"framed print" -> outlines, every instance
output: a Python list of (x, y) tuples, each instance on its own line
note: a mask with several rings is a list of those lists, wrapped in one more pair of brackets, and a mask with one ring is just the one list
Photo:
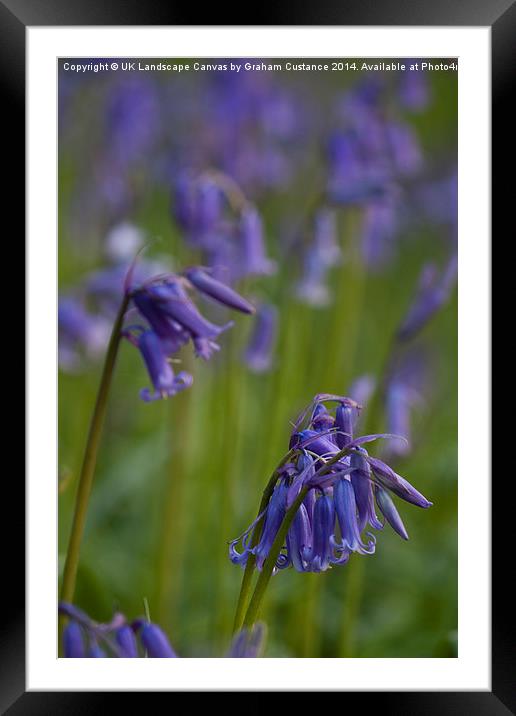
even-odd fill
[[(2, 695), (8, 714), (101, 711), (115, 692), (345, 691), (348, 698), (380, 699), (391, 712), (507, 713), (514, 708), (513, 655), (504, 623), (508, 618), (502, 559), (490, 546), (501, 542), (508, 493), (490, 482), (490, 217), (505, 207), (506, 186), (490, 200), (491, 134), (507, 143), (511, 127), (503, 105), (511, 72), (510, 50), (516, 15), (510, 1), (486, 9), (414, 5), (408, 18), (395, 2), (374, 11), (354, 3), (344, 12), (307, 9), (296, 21), (270, 16), (270, 25), (195, 25), (158, 2), (145, 10), (135, 3), (73, 5), (2, 2), (2, 70), (13, 107), (11, 137), (21, 139), (24, 73), (27, 162), (27, 369), (26, 593), (4, 620)], [(13, 565), (24, 564), (22, 535), (11, 543)]]

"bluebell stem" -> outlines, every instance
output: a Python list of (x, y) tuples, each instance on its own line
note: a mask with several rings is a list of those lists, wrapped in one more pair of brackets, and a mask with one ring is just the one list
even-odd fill
[(405, 350), (396, 360), (391, 360), (392, 365), (386, 378), (384, 392), (385, 409), (387, 421), (387, 428), (389, 432), (403, 436), (406, 440), (395, 440), (391, 441), (385, 454), (389, 456), (404, 456), (411, 450), (412, 421), (414, 409), (424, 404), (424, 395), (428, 393), (429, 377), (429, 362), (426, 355), (420, 349)]
[(250, 339), (244, 355), (245, 364), (255, 373), (261, 373), (269, 370), (272, 364), (272, 356), (277, 336), (278, 318), (278, 312), (276, 308), (273, 304), (261, 304), (257, 311), (255, 321)]
[(449, 260), (444, 270), (440, 276), (436, 275), (435, 271), (431, 271), (429, 266), (425, 266), (422, 272), (418, 291), (414, 300), (400, 326), (397, 333), (397, 337), (400, 342), (406, 342), (423, 329), (433, 316), (448, 300), (457, 278), (457, 256), (453, 255)]
[[(256, 557), (255, 567), (261, 571), (287, 511), (304, 494), (286, 534), (285, 542), (277, 557), (273, 573), (291, 565), (298, 571), (324, 571), (332, 566), (345, 564), (353, 552), (365, 555), (374, 554), (376, 541), (371, 533), (364, 539), (363, 533), (368, 524), (375, 529), (382, 529), (383, 525), (375, 513), (375, 496), (382, 515), (401, 536), (406, 539), (406, 532), (392, 502), (385, 498), (385, 490), (392, 492), (406, 501), (424, 508), (432, 504), (409, 483), (382, 461), (369, 455), (362, 445), (381, 437), (391, 438), (396, 436), (385, 434), (353, 437), (353, 429), (361, 407), (347, 397), (319, 394), (295, 422), (288, 455), (277, 475), (277, 483), (264, 513), (255, 520), (243, 535), (230, 543), (230, 558), (235, 564), (245, 565), (252, 554)], [(253, 547), (252, 534), (263, 516), (263, 529), (257, 543)], [(328, 402), (336, 403), (334, 417), (325, 406)], [(241, 541), (243, 550), (239, 552), (235, 546)]]
[(65, 657), (103, 658), (107, 657), (124, 658), (137, 658), (141, 656), (173, 658), (177, 656), (170, 644), (168, 639), (160, 627), (142, 618), (136, 619), (130, 624), (122, 613), (116, 613), (110, 623), (99, 623), (90, 618), (87, 614), (73, 605), (60, 601), (59, 612), (70, 620), (63, 633), (64, 651)]

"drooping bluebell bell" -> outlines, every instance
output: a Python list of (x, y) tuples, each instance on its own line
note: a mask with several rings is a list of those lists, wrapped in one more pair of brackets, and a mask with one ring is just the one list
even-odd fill
[(397, 332), (397, 337), (399, 341), (405, 342), (421, 331), (439, 309), (448, 301), (457, 278), (457, 255), (454, 254), (448, 261), (440, 276), (432, 265), (427, 265), (423, 268), (420, 278), (419, 286), (415, 297)]
[(95, 359), (101, 354), (107, 344), (110, 330), (109, 323), (100, 316), (90, 313), (85, 307), (81, 300), (72, 296), (64, 296), (59, 299), (58, 314), (59, 350), (58, 352), (60, 369), (71, 372), (81, 369), (82, 363), (82, 358)]
[(191, 386), (194, 378), (188, 373), (182, 370), (176, 377), (158, 335), (153, 330), (143, 330), (137, 338), (137, 344), (145, 364), (154, 388), (153, 394), (147, 388), (141, 389), (140, 396), (146, 403), (172, 396)]
[(200, 267), (190, 267), (184, 275), (164, 274), (134, 287), (131, 283), (131, 275), (128, 280), (127, 292), (139, 315), (149, 325), (132, 324), (124, 329), (123, 335), (140, 350), (155, 390), (153, 394), (146, 389), (141, 392), (142, 400), (149, 401), (173, 395), (191, 385), (193, 380), (191, 375), (182, 370), (176, 377), (170, 364), (170, 357), (191, 340), (196, 354), (207, 361), (219, 347), (215, 341), (221, 333), (232, 326), (233, 321), (219, 327), (204, 317), (188, 294), (187, 289), (196, 289), (228, 307), (247, 313), (254, 313), (254, 307), (232, 289), (215, 279)]
[(342, 252), (338, 241), (337, 224), (335, 211), (326, 207), (321, 207), (315, 214), (313, 218), (313, 227), (309, 245), (305, 251), (303, 258), (302, 274), (296, 286), (296, 295), (303, 301), (315, 307), (322, 307), (328, 305), (330, 298), (330, 293), (327, 283), (329, 270), (339, 264), (342, 258)]
[(252, 372), (261, 373), (269, 370), (272, 364), (273, 352), (277, 336), (278, 322), (278, 312), (275, 306), (269, 303), (264, 303), (258, 307), (252, 332), (244, 356), (245, 362)]
[(427, 351), (413, 348), (403, 350), (393, 361), (385, 381), (384, 394), (385, 411), (387, 423), (387, 430), (391, 433), (403, 436), (404, 440), (393, 440), (389, 442), (387, 449), (383, 454), (390, 457), (407, 455), (412, 447), (412, 423), (415, 409), (424, 405), (429, 390), (430, 380), (430, 364)]
[[(399, 73), (398, 89), (398, 93), (401, 104), (410, 111), (419, 112), (427, 107), (431, 98), (431, 92), (427, 74), (418, 67), (417, 71), (414, 66), (421, 61), (414, 58), (407, 58), (405, 62), (406, 69)], [(412, 65), (415, 69), (410, 69)]]
[(240, 264), (239, 271), (242, 276), (259, 275), (268, 275), (274, 273), (276, 269), (276, 263), (268, 258), (266, 254), (262, 219), (255, 207), (249, 205), (242, 210), (239, 222), (237, 240), (238, 245), (240, 248)]
[(149, 658), (178, 658), (170, 643), (167, 636), (159, 626), (143, 619), (138, 619), (133, 624), (133, 628), (139, 635), (143, 646)]
[[(261, 570), (288, 510), (304, 490), (304, 496), (288, 529), (285, 541), (274, 566), (273, 573), (290, 566), (301, 572), (322, 572), (333, 566), (346, 564), (353, 552), (364, 555), (374, 554), (377, 540), (372, 533), (363, 534), (368, 525), (376, 530), (384, 528), (375, 511), (375, 503), (385, 519), (401, 537), (407, 539), (406, 531), (388, 492), (393, 493), (407, 502), (426, 508), (433, 504), (384, 462), (368, 454), (363, 445), (376, 439), (395, 437), (387, 434), (368, 435), (357, 438), (352, 434), (361, 407), (354, 401), (342, 396), (319, 394), (295, 421), (291, 436), (289, 456), (277, 473), (277, 480), (267, 507), (241, 536), (229, 544), (230, 561), (244, 566), (254, 554), (256, 569)], [(261, 529), (257, 542), (253, 547), (253, 534), (260, 524)], [(334, 414), (326, 407), (325, 403), (336, 403)], [(241, 552), (236, 548), (240, 542), (242, 546)]]
[(221, 304), (241, 312), (250, 314), (255, 312), (255, 307), (251, 304), (230, 287), (212, 277), (209, 272), (199, 267), (193, 267), (184, 271), (184, 274), (189, 281), (197, 290), (213, 299)]
[(226, 656), (228, 658), (257, 658), (262, 655), (266, 634), (266, 627), (264, 623), (258, 621), (251, 629), (243, 628), (237, 633), (233, 639), (230, 649)]

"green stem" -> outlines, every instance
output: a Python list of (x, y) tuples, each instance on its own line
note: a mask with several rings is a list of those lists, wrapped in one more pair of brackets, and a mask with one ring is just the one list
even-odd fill
[(73, 519), (64, 568), (61, 592), (61, 601), (72, 602), (74, 594), (81, 545), (95, 469), (99, 445), (106, 412), (108, 396), (113, 374), (121, 336), (121, 330), (129, 299), (125, 295), (116, 318), (111, 335), (96, 401), (90, 425), (77, 492)]
[(285, 541), (288, 530), (300, 506), (308, 491), (308, 487), (304, 487), (292, 505), (286, 513), (280, 528), (277, 533), (274, 541), (258, 578), (243, 624), (244, 627), (251, 628), (256, 621), (258, 616), (261, 604), (279, 554)]
[[(250, 593), (255, 562), (254, 554), (250, 554), (245, 569), (243, 577), (233, 624), (233, 632), (235, 633), (241, 628)], [(263, 493), (261, 502), (258, 511), (257, 518), (263, 513), (268, 504), (278, 478), (278, 471), (284, 463), (288, 461), (294, 452), (290, 450), (285, 457), (275, 470), (265, 488)], [(260, 539), (264, 520), (264, 515), (255, 526), (251, 540), (251, 548), (255, 547)]]

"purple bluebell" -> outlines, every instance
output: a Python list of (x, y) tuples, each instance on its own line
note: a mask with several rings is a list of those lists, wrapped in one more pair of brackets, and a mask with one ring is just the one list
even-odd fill
[(364, 210), (361, 232), (361, 248), (364, 261), (369, 268), (377, 269), (383, 267), (393, 254), (395, 245), (395, 239), (399, 229), (399, 216), (397, 202), (393, 192), (385, 195), (381, 200), (370, 202)]
[(399, 74), (398, 93), (401, 104), (410, 111), (419, 112), (425, 109), (429, 104), (431, 95), (428, 75), (420, 69), (410, 69), (411, 66), (421, 61), (413, 58), (405, 60), (406, 69)]
[(278, 323), (278, 312), (274, 304), (263, 304), (259, 306), (257, 311), (253, 328), (244, 356), (245, 362), (252, 372), (261, 373), (269, 370), (272, 364), (273, 353), (277, 337)]
[[(229, 554), (233, 562), (244, 566), (252, 553), (256, 558), (256, 568), (261, 571), (287, 512), (298, 499), (299, 505), (287, 532), (285, 542), (277, 557), (273, 573), (290, 566), (301, 572), (318, 572), (346, 563), (353, 552), (368, 556), (375, 552), (376, 540), (373, 534), (364, 532), (368, 525), (378, 531), (384, 527), (376, 513), (375, 502), (384, 518), (401, 537), (408, 538), (388, 490), (407, 502), (426, 508), (433, 504), (384, 462), (369, 455), (362, 445), (378, 438), (395, 436), (383, 434), (354, 437), (353, 433), (360, 407), (350, 398), (320, 393), (295, 421), (290, 441), (290, 451), (278, 474), (278, 479), (267, 507), (242, 535), (230, 543)], [(251, 546), (254, 529), (261, 529), (256, 546)], [(326, 408), (326, 403), (335, 403), (334, 415)], [(235, 547), (240, 541), (242, 545), (241, 552)], [(301, 489), (305, 495), (300, 502)]]
[(137, 345), (143, 358), (154, 388), (154, 394), (146, 388), (139, 393), (145, 403), (172, 396), (192, 385), (193, 379), (189, 373), (181, 371), (176, 377), (158, 336), (153, 330), (142, 331), (137, 340)]
[(306, 553), (306, 558), (310, 568), (310, 571), (319, 572), (327, 570), (330, 566), (334, 558), (332, 541), (332, 536), (334, 532), (335, 518), (334, 501), (327, 495), (321, 495), (315, 502), (312, 527), (312, 544), (310, 549)]
[(233, 639), (227, 658), (256, 658), (260, 656), (263, 651), (266, 633), (266, 629), (265, 624), (258, 622), (251, 629), (243, 628), (237, 633)]
[(101, 317), (88, 312), (80, 299), (69, 296), (59, 298), (58, 315), (58, 327), (59, 339), (58, 348), (59, 365), (62, 370), (73, 372), (80, 369), (82, 365), (82, 358), (95, 359), (100, 355), (107, 345), (110, 331), (109, 323)]
[(403, 352), (393, 363), (385, 381), (384, 400), (388, 432), (402, 436), (404, 440), (390, 440), (386, 453), (389, 457), (407, 455), (411, 449), (411, 444), (413, 415), (415, 408), (423, 406), (429, 389), (430, 367), (427, 354), (421, 350), (412, 348)]
[(176, 180), (173, 207), (174, 215), (178, 224), (183, 231), (187, 240), (194, 246), (207, 249), (216, 238), (217, 230), (223, 216), (223, 196), (219, 187), (208, 176), (197, 176), (192, 172), (184, 171), (178, 175)]
[(142, 400), (149, 401), (173, 395), (191, 385), (193, 380), (191, 375), (183, 371), (175, 376), (169, 359), (191, 340), (197, 355), (207, 361), (220, 347), (214, 340), (224, 331), (233, 326), (233, 321), (220, 326), (211, 322), (202, 315), (188, 294), (187, 288), (198, 290), (235, 309), (248, 313), (254, 311), (254, 307), (236, 292), (212, 277), (198, 266), (186, 270), (184, 276), (165, 273), (141, 284), (133, 285), (131, 274), (128, 274), (126, 291), (139, 316), (148, 326), (135, 323), (124, 327), (123, 335), (140, 350), (154, 388), (153, 394), (146, 389), (141, 392)]
[(127, 624), (125, 624), (115, 631), (115, 639), (118, 646), (120, 656), (126, 658), (134, 658), (138, 657), (138, 647), (136, 637), (133, 629)]
[(148, 622), (144, 622), (137, 625), (137, 631), (139, 630), (141, 642), (146, 651), (148, 656), (152, 658), (177, 658), (177, 655), (170, 644), (168, 638), (163, 631), (158, 625)]
[(84, 642), (84, 637), (82, 627), (76, 622), (73, 621), (68, 623), (63, 632), (63, 646), (64, 656), (68, 658), (81, 658), (86, 656)]
[(262, 220), (256, 208), (250, 205), (242, 210), (239, 222), (237, 242), (240, 248), (240, 266), (239, 271), (242, 276), (257, 275), (268, 275), (274, 273), (276, 269), (276, 263), (266, 256), (263, 228)]
[(453, 255), (449, 260), (442, 273), (438, 276), (431, 266), (425, 266), (422, 271), (418, 290), (412, 303), (397, 332), (397, 337), (399, 341), (405, 342), (411, 339), (422, 330), (434, 315), (449, 299), (457, 278), (457, 256)]
[(212, 277), (209, 272), (199, 267), (193, 267), (184, 271), (184, 274), (191, 284), (200, 292), (212, 298), (219, 303), (235, 310), (249, 314), (255, 313), (255, 307), (251, 304), (230, 287)]
[(155, 86), (151, 80), (141, 77), (125, 78), (114, 85), (109, 93), (106, 111), (106, 138), (107, 150), (115, 159), (122, 166), (143, 158), (158, 138), (160, 112)]
[(303, 301), (315, 307), (324, 307), (330, 302), (330, 292), (327, 284), (329, 270), (341, 262), (342, 253), (338, 243), (337, 226), (335, 211), (326, 207), (321, 207), (315, 214), (313, 221), (313, 228), (309, 246), (305, 249), (303, 257), (302, 274), (296, 286), (296, 295)]

